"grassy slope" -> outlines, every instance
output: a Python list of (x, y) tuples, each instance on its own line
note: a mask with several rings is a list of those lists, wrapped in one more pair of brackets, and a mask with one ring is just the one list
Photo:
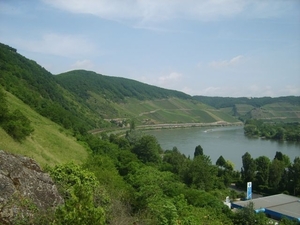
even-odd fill
[(52, 165), (63, 163), (71, 161), (80, 162), (86, 158), (88, 154), (86, 149), (75, 140), (72, 136), (67, 134), (60, 126), (41, 116), (20, 100), (10, 93), (6, 92), (10, 110), (19, 109), (27, 117), (31, 120), (32, 125), (35, 130), (33, 134), (21, 143), (14, 141), (4, 130), (0, 128), (0, 135), (1, 139), (0, 144), (0, 149), (17, 154), (21, 154), (33, 158), (43, 166), (47, 164)]

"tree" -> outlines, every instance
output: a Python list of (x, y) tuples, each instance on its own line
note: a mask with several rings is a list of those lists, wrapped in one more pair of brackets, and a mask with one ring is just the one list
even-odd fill
[(292, 191), (291, 189), (292, 194), (296, 196), (300, 194), (300, 157), (296, 157), (294, 160), (293, 164), (289, 167), (289, 176), (292, 186)]
[(180, 153), (176, 147), (175, 147), (171, 150), (166, 150), (163, 156), (163, 162), (169, 166), (165, 166), (168, 168), (167, 170), (172, 172), (178, 175), (181, 175), (185, 168), (187, 163), (186, 161), (188, 160), (185, 155)]
[(256, 165), (257, 169), (256, 177), (256, 181), (258, 185), (268, 186), (269, 180), (269, 173), (270, 163), (271, 163), (269, 158), (265, 156), (261, 156), (256, 159), (255, 160)]
[(217, 159), (216, 164), (217, 166), (225, 168), (226, 164), (226, 161), (222, 155)]
[(4, 130), (11, 136), (16, 140), (19, 141), (23, 140), (33, 132), (34, 130), (29, 119), (19, 110), (18, 109), (8, 114), (7, 119), (2, 125)]
[(203, 155), (203, 148), (199, 145), (197, 146), (196, 147), (194, 153), (194, 158), (200, 155)]
[(162, 150), (157, 140), (154, 136), (150, 135), (146, 135), (141, 137), (135, 144), (132, 150), (142, 162), (146, 163), (149, 162), (156, 163), (161, 162), (161, 158), (160, 153), (162, 153)]
[(187, 181), (189, 186), (196, 187), (196, 188), (208, 191), (213, 189), (214, 188), (217, 174), (217, 167), (213, 165), (212, 164), (210, 159), (209, 156), (204, 155), (200, 155), (196, 157), (195, 157), (191, 163), (188, 171), (187, 176), (188, 180)]
[(274, 159), (276, 159), (282, 162), (283, 163), (285, 168), (289, 167), (291, 163), (289, 157), (286, 155), (280, 152), (275, 151), (277, 152), (276, 153)]
[(279, 182), (281, 181), (283, 173), (284, 173), (284, 163), (281, 161), (277, 159), (274, 159), (270, 165), (269, 176), (269, 185), (275, 192), (277, 191), (279, 186)]
[(254, 160), (248, 152), (246, 152), (242, 157), (243, 167), (241, 169), (241, 174), (243, 183), (246, 184), (248, 182), (254, 181), (256, 168), (256, 165)]

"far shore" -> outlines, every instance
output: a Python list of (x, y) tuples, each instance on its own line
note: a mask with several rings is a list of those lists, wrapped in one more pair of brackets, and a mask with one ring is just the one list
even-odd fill
[[(166, 124), (158, 124), (144, 125), (140, 125), (136, 126), (135, 130), (147, 130), (166, 129), (187, 128), (196, 127), (214, 127), (233, 126), (243, 126), (243, 123), (241, 122), (237, 122), (231, 123), (223, 121), (217, 121), (219, 122), (207, 123), (186, 123)], [(97, 129), (89, 131), (89, 133), (94, 134), (96, 134), (104, 132), (110, 132), (117, 131), (121, 132), (129, 129), (129, 127), (122, 127), (124, 128), (119, 128), (101, 129)]]

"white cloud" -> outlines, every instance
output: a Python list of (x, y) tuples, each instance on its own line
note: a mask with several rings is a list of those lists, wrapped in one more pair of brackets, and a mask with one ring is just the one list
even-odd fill
[(92, 54), (94, 52), (94, 48), (92, 44), (88, 42), (85, 38), (78, 36), (59, 34), (53, 33), (49, 33), (44, 35), (39, 39), (33, 40), (19, 39), (15, 39), (16, 45), (25, 50), (32, 52), (68, 57), (73, 57)]
[(209, 64), (210, 67), (217, 68), (221, 68), (237, 65), (244, 57), (241, 55), (239, 55), (229, 60), (215, 61), (214, 61), (210, 63)]
[(181, 79), (182, 75), (182, 74), (176, 72), (172, 72), (168, 75), (159, 77), (158, 80), (158, 84), (161, 85), (166, 86), (170, 86), (175, 83), (176, 83)]
[(282, 96), (287, 96), (291, 95), (296, 96), (300, 96), (300, 86), (298, 85), (299, 86), (291, 85), (286, 85), (285, 87), (280, 90), (279, 89), (279, 94)]
[(94, 68), (94, 64), (89, 60), (85, 59), (83, 60), (79, 60), (77, 61), (73, 64), (71, 66), (72, 69), (81, 69), (92, 70)]
[(224, 92), (223, 91), (221, 87), (217, 87), (212, 86), (208, 87), (203, 90), (202, 90), (200, 95), (209, 96), (220, 96), (220, 93)]
[(286, 8), (291, 8), (292, 3), (283, 0), (279, 1), (267, 0), (263, 1), (245, 0), (187, 0), (185, 1), (179, 0), (99, 0), (42, 0), (46, 3), (54, 7), (74, 13), (82, 13), (91, 14), (105, 19), (116, 20), (124, 22), (124, 20), (131, 21), (140, 24), (151, 22), (156, 22), (170, 20), (178, 18), (182, 18), (195, 20), (207, 21), (225, 18), (231, 18), (240, 15), (253, 17), (258, 18), (272, 16), (277, 16), (285, 11)]

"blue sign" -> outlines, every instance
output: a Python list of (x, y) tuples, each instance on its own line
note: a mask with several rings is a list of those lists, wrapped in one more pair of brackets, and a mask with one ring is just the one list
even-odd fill
[(247, 182), (247, 200), (252, 199), (252, 182)]

